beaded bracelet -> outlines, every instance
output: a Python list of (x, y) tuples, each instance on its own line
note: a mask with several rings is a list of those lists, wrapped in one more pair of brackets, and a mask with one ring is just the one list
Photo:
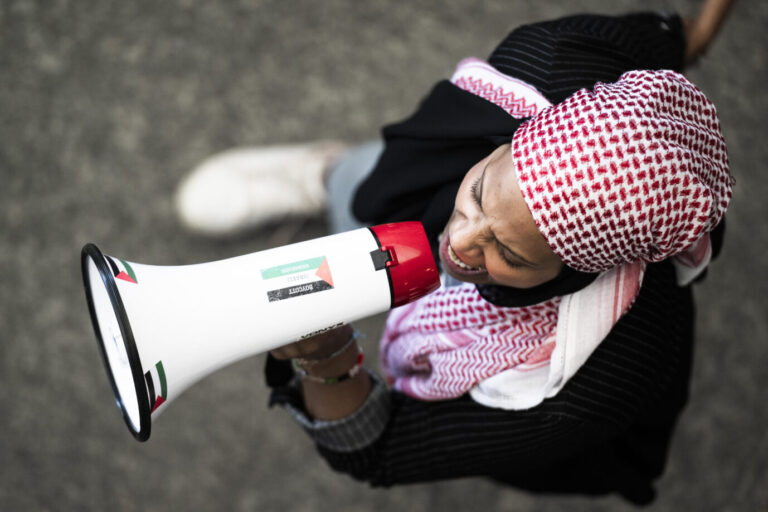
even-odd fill
[[(295, 358), (293, 363), (300, 365), (301, 369), (310, 368), (320, 363), (325, 362), (338, 356), (344, 352), (353, 343), (365, 336), (363, 333), (355, 329), (352, 333), (348, 341), (340, 348), (325, 358), (315, 359)], [(360, 353), (360, 349), (358, 346), (358, 350)]]
[(354, 366), (350, 370), (343, 374), (333, 377), (321, 377), (308, 374), (306, 370), (301, 366), (298, 359), (293, 359), (293, 366), (302, 379), (323, 384), (337, 384), (350, 379), (359, 373), (363, 365), (364, 354), (358, 345), (358, 355)]

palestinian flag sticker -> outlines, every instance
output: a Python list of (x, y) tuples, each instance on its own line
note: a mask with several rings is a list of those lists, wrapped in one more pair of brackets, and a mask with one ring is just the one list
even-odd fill
[(163, 366), (162, 361), (158, 361), (155, 366), (145, 373), (145, 379), (147, 386), (148, 393), (150, 401), (150, 408), (152, 413), (166, 401), (167, 397), (167, 382), (165, 372)]
[(117, 259), (104, 255), (112, 271), (115, 278), (135, 284), (138, 284), (136, 275), (129, 263), (121, 259)]
[(267, 297), (270, 302), (278, 301), (327, 290), (334, 289), (333, 276), (327, 258), (323, 256), (312, 258), (276, 266), (261, 270), (261, 275), (268, 285)]

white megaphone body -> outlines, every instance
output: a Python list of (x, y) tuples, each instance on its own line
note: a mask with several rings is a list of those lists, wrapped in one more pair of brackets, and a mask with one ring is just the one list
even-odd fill
[(180, 266), (155, 266), (133, 263), (102, 254), (96, 246), (88, 243), (82, 250), (82, 271), (91, 318), (115, 397), (128, 428), (140, 442), (149, 438), (152, 419), (191, 384), (229, 363), (398, 306), (422, 297), (439, 286), (438, 272), (423, 228), (419, 222), (405, 222), (360, 229), (210, 263)]

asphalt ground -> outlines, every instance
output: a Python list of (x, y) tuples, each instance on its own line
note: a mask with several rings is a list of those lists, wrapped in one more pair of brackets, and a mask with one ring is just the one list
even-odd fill
[[(176, 184), (199, 160), (226, 148), (331, 138), (360, 142), (377, 136), (380, 125), (407, 116), (432, 83), (450, 74), (457, 60), (469, 55), (485, 57), (508, 31), (519, 24), (581, 12), (615, 13), (662, 8), (693, 15), (700, 2), (623, 0), (443, 2), (247, 1), (4, 1), (0, 2), (0, 406), (0, 511), (256, 510), (335, 511), (397, 510), (618, 511), (633, 509), (617, 497), (537, 496), (475, 478), (378, 490), (331, 471), (285, 412), (266, 409), (267, 391), (261, 377), (263, 355), (242, 360), (205, 378), (178, 398), (159, 419), (148, 443), (138, 444), (127, 431), (114, 404), (88, 318), (79, 269), (80, 248), (89, 241), (129, 261), (173, 265), (211, 261), (325, 234), (323, 220), (286, 221), (240, 237), (213, 241), (185, 233), (174, 215), (171, 199)], [(736, 180), (724, 252), (696, 291), (698, 309), (696, 350), (690, 403), (680, 420), (653, 510), (751, 511), (768, 510), (768, 349), (766, 251), (768, 247), (767, 150), (768, 2), (741, 0), (706, 58), (687, 74), (718, 106)], [(362, 322), (368, 353), (373, 354), (382, 316)]]

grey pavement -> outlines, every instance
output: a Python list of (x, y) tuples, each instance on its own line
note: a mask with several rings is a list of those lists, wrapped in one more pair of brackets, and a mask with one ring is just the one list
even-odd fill
[[(148, 443), (138, 444), (125, 428), (114, 405), (89, 322), (80, 278), (79, 250), (91, 240), (111, 254), (142, 263), (174, 265), (215, 260), (324, 234), (323, 221), (287, 222), (234, 239), (209, 240), (184, 233), (173, 213), (171, 198), (176, 183), (202, 158), (230, 147), (332, 138), (354, 141), (376, 137), (380, 126), (408, 114), (433, 82), (450, 74), (459, 58), (485, 55), (515, 25), (580, 12), (618, 13), (656, 7), (694, 13), (699, 1), (551, 0), (465, 2), (258, 1), (0, 1), (0, 453), (0, 511), (258, 510), (262, 511), (371, 510), (632, 511), (619, 497), (537, 496), (475, 478), (378, 490), (331, 471), (285, 412), (266, 409), (267, 391), (261, 379), (263, 355), (242, 360), (205, 378), (177, 399), (159, 419)], [(768, 511), (768, 322), (767, 318), (768, 177), (763, 175), (768, 159), (768, 37), (768, 2), (741, 0), (708, 56), (689, 75), (718, 105), (737, 182), (723, 255), (697, 290), (698, 330), (690, 403), (680, 421), (653, 511)], [(368, 352), (373, 354), (382, 316), (363, 322)]]

